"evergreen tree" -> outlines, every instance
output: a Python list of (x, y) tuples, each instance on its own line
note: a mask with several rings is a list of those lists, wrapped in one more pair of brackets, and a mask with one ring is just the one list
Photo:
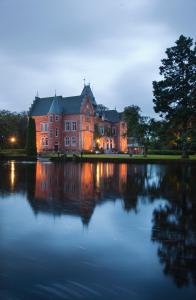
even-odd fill
[(160, 74), (163, 78), (162, 80), (153, 82), (153, 91), (154, 97), (153, 101), (155, 105), (154, 108), (155, 112), (159, 113), (165, 120), (169, 122), (174, 129), (178, 131), (178, 139), (180, 143), (182, 151), (182, 157), (184, 158), (188, 157), (187, 151), (196, 127), (192, 126), (195, 122), (196, 114), (196, 46), (191, 38), (181, 35), (176, 42), (176, 45), (166, 50), (167, 58), (163, 59), (160, 68)]
[(35, 156), (37, 155), (36, 142), (36, 136), (35, 121), (34, 119), (30, 117), (29, 120), (28, 124), (27, 139), (26, 148), (26, 152), (28, 156)]

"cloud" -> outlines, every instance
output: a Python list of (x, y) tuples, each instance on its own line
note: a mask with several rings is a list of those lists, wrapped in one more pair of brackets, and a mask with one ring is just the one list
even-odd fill
[(131, 104), (137, 104), (141, 106), (144, 114), (153, 114), (152, 103), (152, 81), (158, 77), (158, 68), (166, 47), (172, 46), (181, 33), (194, 37), (195, 20), (193, 16), (195, 5), (195, 0), (182, 1), (178, 0), (169, 1), (155, 0), (82, 0), (59, 0), (55, 1), (49, 0), (0, 0), (0, 62), (1, 66), (0, 83), (0, 109), (21, 110), (27, 110), (33, 99), (38, 88), (40, 96), (49, 96), (54, 94), (54, 90), (57, 89), (57, 93), (66, 96), (80, 94), (82, 87), (82, 81), (84, 77), (91, 81), (97, 101), (112, 108), (115, 106), (122, 110), (124, 106)]

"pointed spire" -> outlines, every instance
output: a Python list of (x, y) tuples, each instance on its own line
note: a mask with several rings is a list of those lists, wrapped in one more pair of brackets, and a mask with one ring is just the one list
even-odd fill
[(86, 79), (84, 77), (83, 81), (84, 83), (84, 88), (86, 85)]
[(37, 89), (36, 96), (38, 99), (39, 95), (38, 90)]

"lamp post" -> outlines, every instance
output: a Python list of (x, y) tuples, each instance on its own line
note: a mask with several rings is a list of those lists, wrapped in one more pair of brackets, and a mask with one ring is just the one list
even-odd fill
[(9, 138), (10, 144), (11, 142), (12, 147), (14, 147), (14, 145), (16, 142), (16, 137), (13, 136)]

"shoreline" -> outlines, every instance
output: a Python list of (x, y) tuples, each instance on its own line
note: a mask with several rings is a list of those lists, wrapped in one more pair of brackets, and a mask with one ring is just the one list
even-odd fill
[(57, 157), (44, 157), (36, 158), (24, 156), (0, 156), (0, 162), (13, 160), (17, 161), (21, 161), (34, 162), (38, 161), (65, 162), (71, 162), (69, 161), (78, 162), (88, 162), (92, 163), (96, 162), (113, 163), (141, 163), (139, 164), (144, 163), (142, 164), (149, 163), (153, 163), (166, 164), (170, 163), (191, 164), (196, 164), (196, 159), (194, 158), (184, 159), (177, 157), (171, 157), (171, 156), (167, 158), (166, 156), (162, 157), (161, 156), (157, 157), (149, 157), (151, 156), (143, 157), (111, 157), (100, 157), (98, 156), (94, 157), (90, 155), (88, 156), (83, 155), (85, 156), (81, 157), (79, 156)]

